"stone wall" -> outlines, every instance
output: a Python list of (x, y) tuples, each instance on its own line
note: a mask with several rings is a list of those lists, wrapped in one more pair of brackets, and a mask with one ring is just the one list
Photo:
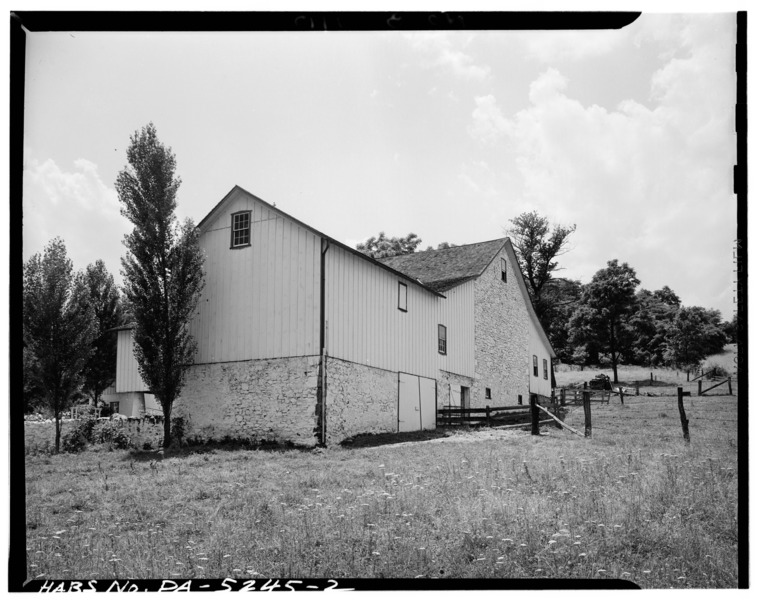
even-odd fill
[[(98, 419), (93, 431), (93, 440), (100, 439), (102, 431), (106, 428), (115, 432), (123, 432), (128, 440), (129, 447), (142, 450), (146, 444), (155, 449), (161, 446), (163, 438), (163, 420), (148, 418), (113, 419), (105, 418)], [(55, 420), (46, 420), (42, 421), (24, 421), (25, 452), (45, 452), (53, 449), (55, 441)], [(61, 430), (61, 440), (78, 426), (81, 420), (77, 419), (63, 419)]]
[(459, 401), (459, 397), (453, 402), (453, 397), (451, 388), (460, 390), (460, 386), (465, 386), (470, 388), (472, 395), (473, 391), (474, 379), (472, 378), (440, 370), (437, 382), (437, 408), (452, 406), (457, 408), (460, 407)]
[[(523, 396), (524, 402), (528, 402), (530, 357), (529, 352), (529, 315), (510, 260), (503, 249), (501, 256), (507, 258), (507, 282), (502, 282), (500, 256), (496, 258), (476, 281), (475, 292), (475, 382), (471, 392), (471, 407), (516, 405), (519, 393)], [(485, 399), (485, 388), (491, 388), (491, 399)]]
[(317, 443), (316, 426), (316, 405), (319, 356), (298, 357), (197, 365), (188, 370), (186, 384), (172, 411), (172, 417), (184, 417), (187, 438), (198, 440), (220, 440), (226, 437), (257, 442), (264, 440), (289, 441), (299, 445), (312, 446)]
[(396, 432), (398, 425), (398, 373), (328, 357), (326, 370), (327, 382), (326, 411), (327, 445), (334, 444), (354, 435), (364, 433), (373, 433)]

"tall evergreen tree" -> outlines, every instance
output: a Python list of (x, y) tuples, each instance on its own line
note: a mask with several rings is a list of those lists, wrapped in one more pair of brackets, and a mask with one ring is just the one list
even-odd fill
[(181, 182), (175, 175), (176, 164), (173, 152), (159, 141), (154, 125), (150, 123), (132, 136), (127, 153), (128, 165), (118, 174), (116, 186), (123, 214), (134, 226), (133, 232), (125, 236), (126, 256), (122, 258), (124, 290), (135, 324), (134, 332), (135, 354), (141, 376), (162, 407), (164, 418), (164, 448), (171, 445), (171, 416), (173, 404), (185, 383), (186, 370), (193, 360), (197, 345), (188, 330), (188, 322), (197, 305), (204, 284), (203, 255), (198, 243), (198, 232), (190, 219), (180, 226), (175, 215), (177, 190)]
[(45, 248), (42, 255), (34, 254), (24, 266), (23, 315), (23, 332), (25, 347), (25, 388), (35, 386), (40, 390), (47, 405), (53, 412), (55, 421), (55, 451), (59, 453), (61, 433), (61, 417), (83, 385), (83, 370), (93, 351), (92, 342), (96, 335), (98, 324), (84, 278), (81, 274), (74, 275), (72, 262), (68, 259), (64, 242), (59, 238), (55, 238)]
[(85, 380), (84, 391), (90, 398), (96, 407), (104, 391), (115, 381), (116, 353), (117, 340), (116, 336), (110, 329), (123, 324), (123, 310), (120, 295), (113, 278), (102, 260), (98, 260), (87, 266), (84, 276), (92, 305), (99, 324), (97, 335), (93, 342), (93, 353), (85, 368)]

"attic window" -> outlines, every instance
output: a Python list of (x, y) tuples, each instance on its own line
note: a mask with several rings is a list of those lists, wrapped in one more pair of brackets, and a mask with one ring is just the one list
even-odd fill
[(251, 211), (245, 211), (232, 214), (231, 248), (237, 248), (251, 245), (250, 244), (250, 219)]
[(398, 282), (398, 309), (403, 312), (407, 312), (407, 285), (401, 282)]
[(490, 399), (492, 398), (491, 393), (491, 388), (485, 388), (485, 399)]
[(548, 366), (547, 359), (543, 359), (543, 377), (546, 381), (548, 378)]
[(538, 359), (536, 355), (533, 355), (533, 375), (536, 377), (540, 376), (539, 375), (538, 363)]
[(447, 345), (446, 326), (439, 324), (438, 327), (438, 352), (441, 354), (446, 355), (447, 351)]
[(505, 258), (501, 258), (501, 278), (503, 282), (507, 282), (507, 275), (506, 262)]

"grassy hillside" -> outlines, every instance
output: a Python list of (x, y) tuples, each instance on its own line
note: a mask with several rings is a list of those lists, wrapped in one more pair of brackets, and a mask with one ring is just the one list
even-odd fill
[[(287, 578), (322, 577), (623, 578), (647, 588), (735, 587), (737, 582), (737, 458), (735, 397), (687, 398), (692, 444), (683, 443), (675, 398), (639, 398), (593, 407), (593, 437), (589, 439), (551, 428), (538, 437), (514, 430), (468, 431), (440, 439), (374, 447), (304, 452), (196, 448), (166, 454), (90, 451), (77, 455), (27, 457), (27, 555), (30, 578)], [(583, 432), (583, 410), (570, 406), (567, 423)]]

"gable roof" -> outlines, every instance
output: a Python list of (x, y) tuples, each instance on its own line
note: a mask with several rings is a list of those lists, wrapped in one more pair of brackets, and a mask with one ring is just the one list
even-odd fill
[(431, 288), (439, 292), (443, 292), (481, 275), (505, 244), (506, 238), (471, 244), (438, 250), (429, 250), (379, 259), (382, 263), (419, 280)]
[(324, 234), (265, 201), (237, 185), (235, 185), (229, 193), (220, 200), (202, 220), (198, 223), (197, 228), (202, 234), (207, 228), (224, 206), (238, 191), (249, 196), (264, 205), (271, 211), (293, 222), (316, 235), (328, 241), (328, 242), (381, 268), (390, 272), (397, 277), (408, 280), (436, 296), (444, 298), (444, 295), (415, 278), (393, 268), (331, 237)]

